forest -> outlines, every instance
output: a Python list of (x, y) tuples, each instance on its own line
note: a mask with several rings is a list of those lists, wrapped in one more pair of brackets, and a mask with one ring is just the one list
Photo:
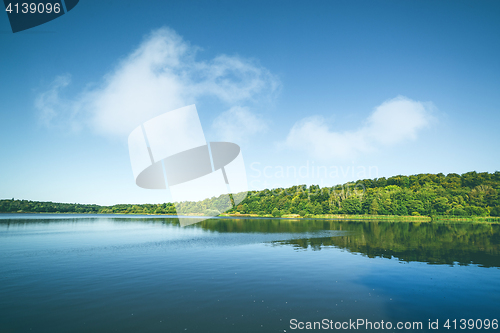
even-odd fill
[(46, 202), (10, 199), (0, 201), (0, 212), (29, 213), (89, 213), (112, 214), (156, 214), (175, 215), (180, 208), (184, 214), (201, 214), (208, 210), (218, 210), (220, 214), (226, 210), (225, 215), (288, 217), (310, 217), (330, 214), (345, 215), (436, 216), (472, 217), (477, 216), (500, 216), (500, 172), (489, 173), (485, 172), (480, 173), (473, 171), (461, 175), (453, 173), (445, 175), (441, 173), (435, 174), (399, 175), (388, 178), (365, 179), (350, 183), (321, 188), (316, 185), (302, 185), (285, 188), (267, 189), (259, 191), (249, 191), (244, 200), (235, 206), (233, 198), (242, 194), (231, 195), (231, 204), (225, 196), (215, 197), (197, 202), (151, 204), (119, 204), (111, 206)]

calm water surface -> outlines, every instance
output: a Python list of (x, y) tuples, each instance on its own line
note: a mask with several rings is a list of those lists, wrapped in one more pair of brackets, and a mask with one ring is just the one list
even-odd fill
[(296, 332), (290, 326), (290, 320), (312, 322), (327, 319), (334, 323), (360, 319), (376, 322), (423, 322), (422, 332), (428, 331), (428, 322), (439, 320), (439, 331), (468, 331), (442, 328), (447, 319), (500, 319), (500, 225), (368, 222), (342, 222), (319, 220), (241, 219), (216, 219), (181, 228), (177, 219), (162, 217), (128, 217), (81, 215), (18, 215), (2, 214), (0, 218), (0, 332)]

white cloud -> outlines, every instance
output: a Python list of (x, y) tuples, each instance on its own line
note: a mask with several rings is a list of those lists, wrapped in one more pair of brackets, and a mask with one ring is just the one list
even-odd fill
[(330, 130), (324, 118), (316, 116), (303, 119), (295, 124), (290, 131), (284, 144), (289, 148), (308, 152), (315, 157), (324, 159), (335, 158), (345, 159), (353, 157), (361, 153), (368, 153), (384, 147), (416, 139), (418, 132), (429, 126), (433, 119), (431, 114), (434, 107), (432, 103), (424, 103), (412, 100), (402, 96), (399, 96), (383, 103), (374, 109), (373, 113), (368, 117), (364, 125), (355, 131), (335, 132)]
[(249, 111), (248, 107), (242, 107), (236, 106), (221, 114), (214, 120), (212, 127), (217, 132), (217, 136), (226, 141), (237, 142), (245, 141), (249, 136), (266, 131), (268, 127), (267, 122), (259, 115), (257, 115)]
[(244, 105), (272, 97), (279, 87), (279, 81), (266, 69), (250, 60), (235, 56), (220, 55), (209, 61), (196, 61), (196, 54), (200, 49), (185, 42), (174, 30), (163, 28), (154, 31), (112, 71), (104, 76), (101, 84), (94, 88), (83, 91), (75, 99), (62, 99), (59, 95), (60, 90), (69, 84), (69, 79), (59, 84), (55, 83), (51, 89), (38, 97), (35, 105), (45, 123), (64, 123), (70, 121), (85, 123), (101, 133), (111, 135), (128, 135), (131, 130), (143, 122), (155, 116), (177, 108), (198, 102), (202, 97), (213, 97), (228, 107), (244, 109)]

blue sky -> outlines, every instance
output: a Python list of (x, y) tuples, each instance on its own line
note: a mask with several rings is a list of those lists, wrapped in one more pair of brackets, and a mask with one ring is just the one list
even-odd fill
[[(419, 173), (462, 173), (474, 170), (492, 172), (499, 170), (500, 76), (500, 3), (496, 1), (189, 1), (82, 1), (71, 12), (55, 20), (23, 32), (12, 34), (6, 14), (0, 15), (0, 99), (1, 131), (0, 198), (107, 204), (159, 202), (169, 201), (168, 191), (143, 190), (135, 185), (128, 155), (127, 133), (141, 122), (173, 108), (195, 103), (208, 141), (228, 140), (241, 145), (251, 189), (308, 184), (333, 185), (356, 179)], [(146, 95), (145, 107), (140, 111), (134, 103)]]

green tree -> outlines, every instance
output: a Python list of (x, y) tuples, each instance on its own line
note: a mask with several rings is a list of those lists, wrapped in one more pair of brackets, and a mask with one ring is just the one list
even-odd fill
[(272, 212), (272, 216), (275, 217), (280, 217), (281, 215), (280, 210), (279, 212), (278, 208), (275, 207)]

